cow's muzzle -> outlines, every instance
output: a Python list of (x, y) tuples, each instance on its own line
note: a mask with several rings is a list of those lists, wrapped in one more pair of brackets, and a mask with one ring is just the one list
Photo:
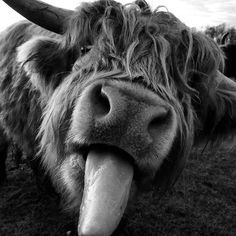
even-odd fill
[(121, 81), (99, 81), (87, 87), (82, 93), (77, 102), (73, 113), (71, 130), (73, 134), (73, 142), (83, 143), (87, 145), (96, 144), (104, 144), (117, 147), (125, 151), (135, 159), (144, 158), (153, 147), (158, 138), (163, 134), (164, 135), (173, 117), (173, 109), (169, 106), (158, 96), (153, 92), (139, 85)]
[(85, 182), (79, 227), (78, 231), (80, 235), (110, 235), (116, 228), (122, 216), (127, 204), (131, 183), (133, 178), (139, 179), (141, 178), (152, 179), (169, 149), (173, 141), (176, 130), (175, 117), (173, 109), (156, 94), (143, 86), (122, 81), (112, 80), (101, 80), (91, 84), (85, 88), (76, 102), (73, 113), (69, 137), (69, 142), (86, 154), (84, 158), (86, 162), (85, 167)]

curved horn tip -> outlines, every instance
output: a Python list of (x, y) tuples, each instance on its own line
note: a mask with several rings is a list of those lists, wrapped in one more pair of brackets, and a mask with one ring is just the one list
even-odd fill
[(37, 0), (3, 0), (4, 2), (20, 14), (30, 21), (48, 30), (59, 34), (63, 34), (64, 32), (64, 27), (66, 19), (70, 17), (73, 13), (74, 11), (61, 8), (53, 6), (41, 1)]
[(224, 45), (226, 42), (226, 40), (230, 33), (229, 32), (225, 32), (227, 33), (224, 33), (221, 40), (221, 44)]

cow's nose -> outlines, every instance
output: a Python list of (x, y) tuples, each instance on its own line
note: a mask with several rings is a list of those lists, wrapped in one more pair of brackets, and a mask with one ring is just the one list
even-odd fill
[(156, 129), (158, 125), (159, 125), (167, 119), (168, 114), (168, 110), (164, 107), (152, 100), (152, 96), (149, 97), (147, 94), (139, 94), (134, 91), (130, 91), (126, 88), (120, 88), (115, 86), (105, 85), (97, 85), (91, 95), (91, 111), (95, 121), (96, 125), (114, 124), (124, 126), (131, 131), (138, 133), (142, 130), (142, 135), (147, 137), (153, 135), (153, 129)]
[(78, 101), (74, 116), (76, 125), (72, 128), (80, 134), (79, 140), (88, 140), (92, 143), (99, 143), (117, 146), (128, 151), (132, 155), (137, 155), (137, 153), (133, 153), (134, 150), (139, 153), (153, 143), (165, 129), (165, 125), (167, 124), (170, 117), (170, 110), (158, 96), (153, 92), (140, 86), (125, 82), (114, 81), (106, 82), (102, 81), (91, 85), (83, 91)]

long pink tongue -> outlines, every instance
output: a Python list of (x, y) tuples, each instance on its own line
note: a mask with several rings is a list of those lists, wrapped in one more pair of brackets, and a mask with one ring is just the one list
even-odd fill
[(78, 229), (79, 236), (106, 236), (111, 235), (118, 225), (121, 219), (127, 204), (132, 180), (133, 178), (133, 167), (129, 162), (114, 152), (108, 151), (93, 150), (89, 152), (86, 163), (85, 172), (85, 185), (82, 202), (80, 210), (80, 219)]

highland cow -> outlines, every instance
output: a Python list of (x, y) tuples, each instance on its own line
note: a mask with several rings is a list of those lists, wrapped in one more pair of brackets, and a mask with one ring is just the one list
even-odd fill
[[(170, 12), (157, 10), (152, 11), (146, 2), (141, 0), (126, 6), (114, 1), (102, 0), (91, 3), (84, 3), (74, 11), (53, 7), (39, 1), (22, 0), (12, 1), (3, 0), (35, 24), (25, 21), (16, 24), (0, 34), (0, 90), (1, 124), (7, 137), (14, 140), (32, 160), (36, 175), (43, 170), (51, 180), (54, 187), (66, 202), (66, 207), (79, 215), (78, 235), (111, 235), (116, 228), (130, 200), (136, 192), (154, 190), (159, 194), (164, 192), (176, 181), (182, 170), (194, 144), (203, 138), (214, 141), (219, 141), (235, 134), (236, 124), (236, 83), (222, 74), (224, 67), (223, 53), (216, 43), (201, 33), (190, 29)], [(6, 156), (5, 150), (1, 156), (4, 161)]]

